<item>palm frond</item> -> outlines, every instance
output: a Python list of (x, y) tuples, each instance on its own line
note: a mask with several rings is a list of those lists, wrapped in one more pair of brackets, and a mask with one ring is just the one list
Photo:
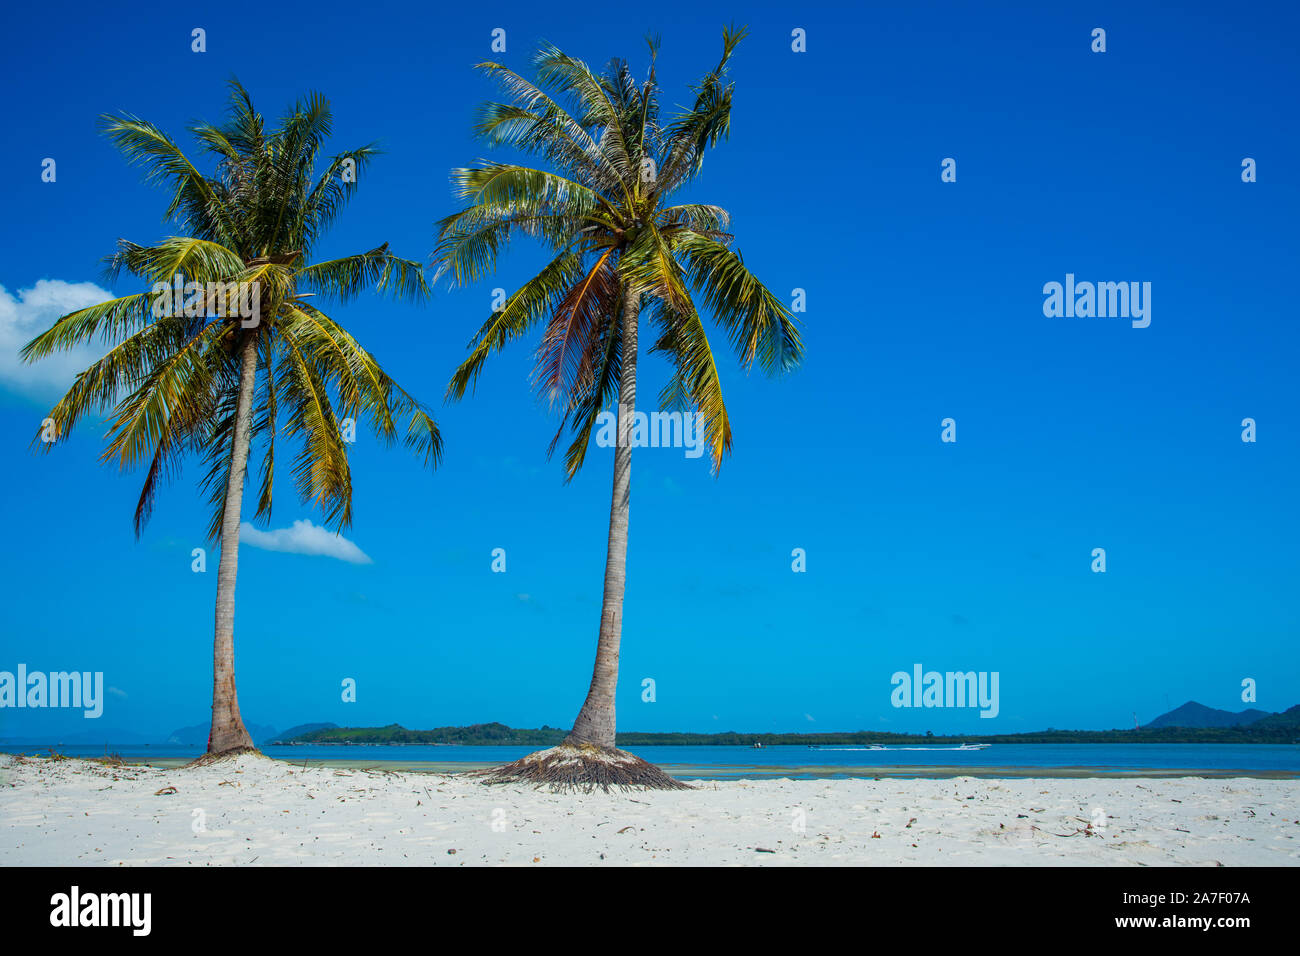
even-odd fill
[(796, 320), (788, 308), (747, 269), (740, 254), (719, 241), (697, 234), (683, 231), (674, 236), (674, 248), (685, 263), (690, 283), (719, 322), (729, 331), (733, 347), (743, 365), (748, 366), (757, 358), (767, 373), (785, 372), (797, 366), (802, 358), (802, 343)]
[(296, 274), (297, 285), (304, 289), (311, 289), (337, 298), (345, 302), (373, 287), (381, 293), (390, 293), (397, 298), (418, 302), (425, 301), (430, 291), (420, 263), (395, 256), (389, 250), (388, 243), (354, 256), (316, 263), (299, 270)]
[(498, 351), (511, 341), (523, 335), (535, 324), (554, 311), (555, 306), (582, 274), (582, 257), (577, 253), (564, 251), (508, 298), (501, 309), (493, 313), (470, 343), (471, 354), (456, 370), (447, 388), (447, 397), (458, 401), (476, 381), (483, 364), (492, 352)]

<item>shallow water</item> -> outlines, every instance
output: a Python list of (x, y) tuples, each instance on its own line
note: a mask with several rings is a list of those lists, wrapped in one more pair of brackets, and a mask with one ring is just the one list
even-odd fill
[[(777, 746), (759, 749), (722, 746), (656, 746), (627, 748), (632, 752), (684, 779), (793, 777), (957, 776), (1234, 775), (1300, 777), (1300, 745), (1154, 744), (996, 744), (982, 750), (960, 751), (953, 745), (887, 747), (883, 750), (840, 747)], [(305, 746), (266, 746), (265, 755), (289, 761), (392, 770), (447, 772), (477, 769), (514, 760), (538, 748), (509, 746)], [(96, 757), (115, 753), (130, 762), (172, 764), (199, 757), (202, 748), (110, 744), (106, 746), (60, 746), (53, 749), (67, 756)], [(45, 755), (51, 747), (4, 745), (0, 751)]]

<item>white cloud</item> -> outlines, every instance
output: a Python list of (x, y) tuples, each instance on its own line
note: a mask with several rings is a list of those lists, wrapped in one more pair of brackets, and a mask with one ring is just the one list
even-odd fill
[(316, 526), (309, 520), (296, 520), (290, 528), (263, 531), (246, 522), (240, 524), (240, 542), (260, 549), (309, 555), (330, 557), (354, 564), (369, 564), (374, 563), (357, 545), (341, 536), (322, 527)]
[(19, 356), (20, 349), (37, 335), (46, 330), (62, 315), (112, 299), (112, 293), (90, 282), (73, 283), (62, 280), (40, 279), (32, 288), (20, 290), (14, 296), (0, 284), (0, 383), (32, 397), (43, 399), (57, 398), (70, 386), (78, 373), (105, 354), (105, 349), (96, 342), (80, 345), (66, 352), (58, 352), (31, 364), (23, 363)]

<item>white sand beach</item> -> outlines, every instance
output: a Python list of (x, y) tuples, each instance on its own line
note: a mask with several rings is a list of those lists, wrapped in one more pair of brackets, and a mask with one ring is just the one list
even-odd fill
[(0, 865), (526, 865), (1300, 865), (1300, 781), (1244, 778), (1110, 778), (769, 780), (702, 782), (690, 791), (563, 794), (517, 786), (488, 786), (464, 776), (298, 766), (253, 755), (202, 768), (113, 767), (80, 759), (18, 758), (0, 753)]

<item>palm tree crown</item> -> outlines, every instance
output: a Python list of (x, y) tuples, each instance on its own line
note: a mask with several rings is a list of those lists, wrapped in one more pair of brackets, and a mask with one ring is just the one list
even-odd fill
[[(110, 350), (82, 373), (50, 413), (61, 441), (85, 413), (110, 413), (105, 460), (125, 468), (149, 462), (135, 514), (137, 535), (149, 517), (159, 484), (175, 473), (186, 453), (197, 453), (206, 467), (203, 482), (213, 509), (208, 532), (214, 539), (222, 527), (244, 344), (256, 349), (256, 385), (250, 438), (261, 439), (263, 455), (256, 519), (270, 518), (278, 436), (299, 443), (291, 468), (300, 499), (320, 508), (328, 525), (344, 529), (352, 518), (350, 470), (341, 422), (362, 418), (386, 444), (399, 437), (428, 463), (437, 466), (443, 442), (428, 410), (398, 386), (342, 326), (308, 300), (315, 293), (346, 301), (371, 287), (420, 301), (428, 291), (419, 263), (393, 256), (386, 243), (358, 255), (312, 263), (310, 252), (356, 191), (358, 177), (378, 151), (372, 144), (328, 158), (319, 172), (315, 169), (333, 121), (328, 102), (317, 93), (294, 105), (277, 127), (268, 130), (243, 87), (232, 81), (231, 116), (224, 126), (200, 125), (190, 130), (215, 163), (215, 173), (206, 176), (157, 126), (133, 116), (105, 117), (105, 132), (129, 161), (144, 168), (146, 181), (166, 187), (172, 196), (165, 214), (181, 231), (150, 247), (123, 240), (107, 261), (113, 279), (124, 271), (152, 285), (151, 291), (134, 293), (66, 315), (24, 348), (23, 357), (30, 361), (83, 342), (102, 341)], [(187, 291), (191, 285), (245, 284), (258, 294), (257, 325)], [(176, 282), (199, 307), (160, 306), (159, 291)]]
[(553, 46), (541, 46), (535, 57), (535, 84), (497, 63), (482, 63), (479, 68), (498, 81), (510, 100), (483, 105), (476, 133), (491, 146), (508, 145), (545, 160), (555, 171), (493, 161), (453, 171), (453, 183), (466, 207), (441, 221), (436, 259), (440, 273), (463, 285), (491, 272), (513, 234), (525, 235), (549, 245), (555, 257), (492, 314), (471, 343), (471, 353), (452, 377), (448, 395), (459, 400), (475, 381), (487, 356), (544, 321), (534, 383), (563, 413), (552, 451), (568, 427), (574, 435), (564, 461), (569, 479), (581, 468), (598, 414), (618, 395), (623, 352), (622, 316), (630, 296), (636, 309), (645, 298), (655, 335), (652, 350), (666, 355), (674, 374), (659, 400), (663, 408), (697, 411), (704, 428), (715, 472), (731, 445), (731, 430), (715, 360), (695, 300), (705, 305), (725, 332), (744, 367), (757, 360), (766, 372), (781, 372), (798, 365), (803, 348), (791, 311), (748, 271), (729, 234), (729, 213), (716, 205), (671, 202), (673, 196), (700, 174), (706, 150), (728, 137), (733, 85), (726, 80), (729, 59), (746, 30), (727, 29), (720, 62), (694, 86), (694, 106), (667, 122), (661, 121), (654, 60), (659, 43), (651, 40), (648, 79), (637, 83), (625, 61), (614, 59), (601, 75)]

